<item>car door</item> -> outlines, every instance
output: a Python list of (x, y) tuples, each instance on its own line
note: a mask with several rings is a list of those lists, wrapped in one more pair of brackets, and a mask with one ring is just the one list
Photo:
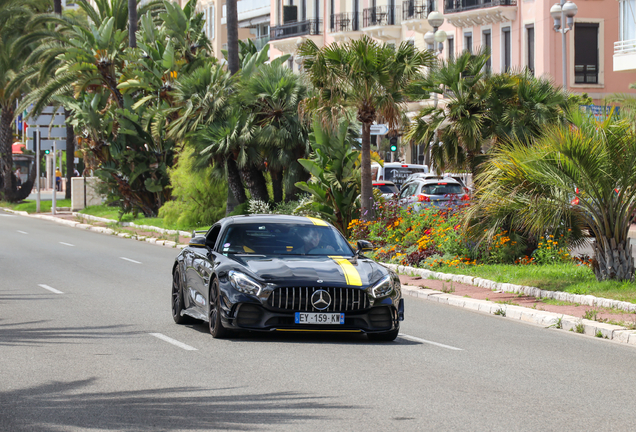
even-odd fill
[(403, 208), (407, 208), (417, 202), (416, 192), (418, 188), (418, 182), (411, 182), (413, 183), (408, 183), (404, 185), (401, 192), (400, 191), (399, 200), (400, 204)]
[(188, 288), (188, 295), (194, 309), (199, 313), (207, 317), (208, 307), (208, 294), (210, 279), (214, 270), (214, 255), (211, 251), (213, 250), (222, 225), (217, 224), (212, 227), (206, 235), (206, 248), (192, 248), (193, 253), (192, 264), (189, 280), (190, 284)]

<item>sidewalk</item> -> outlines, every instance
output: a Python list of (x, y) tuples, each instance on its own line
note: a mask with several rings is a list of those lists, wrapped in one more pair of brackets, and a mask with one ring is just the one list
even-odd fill
[[(399, 273), (403, 294), (422, 299), (464, 308), (478, 312), (497, 315), (503, 318), (519, 320), (539, 325), (615, 341), (636, 346), (636, 304), (613, 300), (567, 293), (541, 290), (537, 288), (496, 282), (476, 277), (441, 273), (428, 270), (391, 264), (383, 264)], [(128, 233), (123, 230), (115, 230), (102, 225), (117, 221), (69, 212), (59, 212), (55, 215), (47, 214), (30, 214), (4, 209), (8, 212), (52, 221), (72, 227), (120, 237), (133, 239), (167, 247), (182, 249), (187, 245), (159, 238), (162, 234), (179, 233), (180, 238), (187, 239), (191, 234), (184, 232), (156, 229), (161, 232), (145, 231), (145, 235)], [(630, 229), (630, 237), (636, 238), (636, 223)], [(546, 298), (556, 301), (547, 303), (541, 300)], [(139, 229), (152, 228), (131, 224)], [(83, 218), (87, 223), (77, 221), (78, 216)], [(616, 325), (619, 321), (630, 325)], [(587, 319), (592, 317), (603, 322)]]

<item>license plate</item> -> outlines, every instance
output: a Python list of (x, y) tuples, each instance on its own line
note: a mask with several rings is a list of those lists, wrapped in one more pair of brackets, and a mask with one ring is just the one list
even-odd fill
[(345, 313), (309, 313), (295, 312), (295, 324), (318, 324), (337, 325), (344, 324), (345, 317)]

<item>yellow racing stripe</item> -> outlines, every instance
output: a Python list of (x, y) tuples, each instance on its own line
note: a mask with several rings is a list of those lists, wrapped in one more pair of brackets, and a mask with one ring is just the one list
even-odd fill
[(346, 279), (346, 283), (351, 286), (362, 286), (362, 282), (359, 273), (349, 260), (341, 256), (330, 256), (342, 269)]
[(328, 224), (324, 221), (320, 219), (312, 217), (307, 217), (314, 225), (323, 226), (328, 226)]

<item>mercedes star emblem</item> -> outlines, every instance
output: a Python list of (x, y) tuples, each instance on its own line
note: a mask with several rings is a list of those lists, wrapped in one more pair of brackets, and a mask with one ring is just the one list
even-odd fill
[(312, 294), (311, 301), (314, 308), (321, 311), (326, 309), (330, 306), (331, 302), (331, 295), (325, 290), (321, 289), (316, 291)]

